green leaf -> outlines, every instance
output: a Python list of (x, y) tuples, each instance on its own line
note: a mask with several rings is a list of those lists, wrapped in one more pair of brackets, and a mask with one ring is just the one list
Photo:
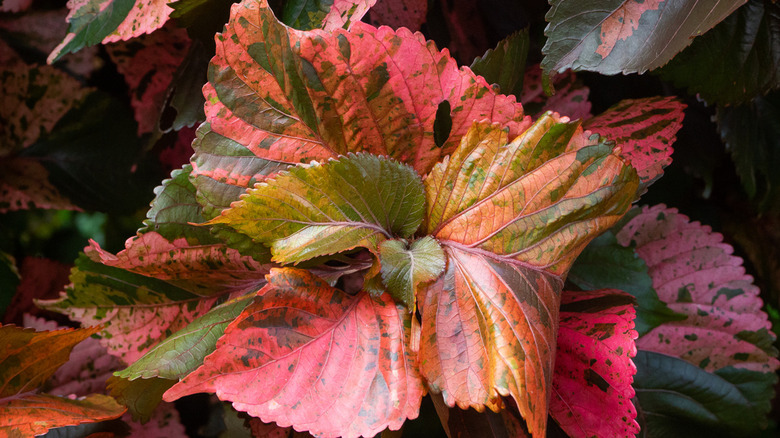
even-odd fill
[(425, 209), (425, 201), (421, 179), (412, 168), (389, 159), (368, 154), (351, 154), (322, 164), (316, 162), (291, 168), (272, 179), (258, 185), (237, 203), (208, 224), (225, 224), (258, 241), (270, 245), (274, 261), (285, 263), (296, 263), (319, 256), (337, 253), (361, 246), (376, 252), (378, 244), (386, 238), (397, 237), (408, 238), (415, 232), (421, 223)]
[(69, 24), (68, 33), (63, 41), (53, 50), (48, 59), (48, 63), (54, 63), (67, 53), (75, 52), (86, 46), (98, 44), (107, 36), (111, 34), (124, 20), (135, 4), (135, 0), (95, 0), (76, 3), (67, 18)]
[(158, 405), (162, 400), (163, 393), (171, 387), (177, 381), (159, 378), (129, 380), (111, 376), (107, 381), (107, 387), (111, 395), (119, 402), (127, 407), (134, 420), (144, 423), (150, 419)]
[(770, 408), (770, 402), (774, 395), (772, 385), (778, 381), (775, 373), (764, 373), (728, 367), (719, 370), (711, 374), (683, 360), (657, 353), (640, 350), (634, 360), (638, 371), (634, 378), (634, 385), (638, 398), (638, 418), (644, 418), (643, 436), (672, 438), (697, 436), (720, 437), (753, 436), (766, 426), (766, 414)]
[(576, 260), (571, 269), (567, 279), (583, 290), (616, 289), (629, 293), (637, 299), (637, 315), (635, 321), (636, 329), (640, 336), (645, 334), (654, 328), (666, 322), (686, 319), (686, 315), (677, 313), (668, 308), (666, 304), (659, 299), (652, 285), (652, 279), (648, 273), (647, 265), (642, 259), (638, 257), (633, 248), (623, 246), (618, 243), (613, 232), (608, 231), (591, 242)]
[(596, 71), (603, 74), (640, 73), (660, 67), (691, 43), (692, 39), (706, 32), (743, 4), (745, 0), (702, 2), (683, 0), (606, 0), (586, 3), (576, 0), (550, 0), (551, 7), (545, 18), (549, 23), (544, 33), (548, 38), (542, 51), (546, 55), (541, 65), (548, 77), (555, 72), (561, 72), (567, 69)]
[(780, 86), (780, 4), (767, 0), (750, 0), (742, 7), (704, 35), (695, 39), (691, 45), (658, 71), (663, 79), (673, 82), (675, 86), (688, 89), (690, 94), (697, 94), (707, 102), (724, 105), (745, 103), (757, 96), (764, 94)]
[(215, 307), (201, 317), (195, 319), (185, 327), (164, 340), (127, 368), (113, 374), (118, 377), (131, 380), (139, 378), (146, 379), (157, 377), (168, 379), (180, 379), (202, 365), (204, 357), (211, 353), (215, 350), (217, 341), (222, 335), (228, 324), (233, 321), (252, 300), (256, 294), (251, 293), (227, 302)]
[(780, 164), (780, 92), (775, 92), (769, 95), (757, 97), (745, 105), (733, 107), (717, 107), (716, 118), (721, 137), (731, 155), (745, 190), (749, 196), (762, 202), (765, 209), (769, 202), (777, 196), (780, 185), (780, 173), (776, 172)]
[(379, 249), (379, 258), (381, 265), (381, 275), (384, 283), (387, 287), (388, 292), (397, 302), (401, 302), (413, 312), (415, 308), (415, 295), (420, 284), (435, 280), (443, 271), (446, 265), (445, 255), (439, 244), (431, 236), (426, 236), (413, 242), (409, 245), (406, 241), (393, 239), (382, 242)]
[(528, 27), (511, 35), (498, 43), (495, 49), (488, 50), (482, 57), (476, 57), (470, 67), (475, 73), (485, 78), (489, 84), (497, 84), (503, 94), (511, 94), (520, 97), (523, 87), (523, 80), (530, 41)]
[(325, 18), (334, 2), (334, 0), (290, 0), (285, 3), (281, 18), (282, 22), (298, 30), (310, 30), (320, 28)]
[(196, 225), (205, 222), (201, 213), (201, 209), (196, 200), (196, 189), (188, 179), (192, 170), (192, 166), (188, 164), (179, 169), (172, 171), (170, 179), (163, 180), (162, 185), (154, 189), (155, 197), (147, 214), (147, 218), (144, 222), (144, 227), (138, 230), (139, 234), (155, 231), (170, 241), (184, 237), (190, 244), (203, 244), (216, 243), (217, 241), (210, 233), (209, 228)]

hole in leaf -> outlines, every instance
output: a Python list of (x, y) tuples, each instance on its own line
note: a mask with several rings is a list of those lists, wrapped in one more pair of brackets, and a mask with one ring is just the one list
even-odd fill
[(443, 100), (438, 106), (434, 123), (434, 139), (437, 147), (441, 147), (445, 143), (449, 136), (452, 128), (451, 107), (450, 103), (446, 100)]

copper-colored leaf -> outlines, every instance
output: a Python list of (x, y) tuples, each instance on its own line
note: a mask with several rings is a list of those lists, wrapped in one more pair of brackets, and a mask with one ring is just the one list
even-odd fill
[(660, 205), (651, 208), (645, 207), (616, 235), (622, 245), (636, 245), (637, 254), (645, 260), (659, 298), (673, 310), (688, 316), (685, 320), (667, 322), (641, 337), (637, 342), (640, 349), (676, 356), (710, 372), (727, 367), (732, 367), (768, 373), (776, 371), (780, 365), (776, 358), (777, 352), (772, 345), (775, 338), (766, 315), (761, 309), (762, 303), (758, 289), (752, 282), (752, 277), (746, 275), (740, 258), (732, 255), (733, 248), (723, 242), (723, 237), (706, 226), (693, 222), (673, 209)]
[(227, 328), (214, 353), (206, 358), (204, 365), (172, 387), (164, 396), (164, 400), (172, 400), (197, 392), (214, 392), (223, 400), (232, 401), (235, 408), (265, 421), (309, 431), (318, 436), (329, 437), (371, 436), (386, 428), (398, 429), (406, 419), (416, 417), (424, 390), (416, 370), (414, 354), (409, 350), (410, 314), (384, 294), (377, 301), (364, 292), (352, 296), (334, 288), (306, 271), (288, 268), (272, 270), (266, 286), (251, 305)]
[[(246, 0), (232, 9), (230, 22), (217, 38), (217, 51), (209, 70), (209, 82), (205, 87), (207, 123), (200, 128), (194, 145), (193, 180), (206, 217), (211, 218), (238, 198), (244, 189), (291, 164), (325, 159), (352, 152), (366, 151), (378, 155), (385, 155), (412, 166), (423, 175), (443, 156), (453, 151), (473, 121), (489, 117), (495, 122), (509, 123), (513, 132), (518, 132), (524, 120), (522, 108), (513, 98), (496, 94), (484, 80), (465, 68), (459, 70), (454, 60), (422, 37), (405, 29), (375, 28), (364, 23), (354, 23), (350, 32), (296, 31), (278, 22), (264, 0)], [(451, 104), (452, 131), (440, 149), (434, 141), (433, 126), (438, 105), (446, 100)]]
[(631, 437), (639, 433), (639, 426), (635, 420), (637, 413), (631, 401), (634, 396), (632, 384), (636, 368), (631, 360), (636, 354), (635, 340), (637, 336), (633, 321), (635, 313), (632, 296), (614, 289), (588, 292), (563, 292), (552, 395), (550, 406), (550, 415), (570, 437)]
[(59, 427), (76, 425), (84, 423), (93, 423), (118, 418), (125, 412), (125, 408), (117, 403), (112, 397), (96, 394), (80, 399), (72, 399), (44, 394), (30, 394), (5, 402), (0, 401), (0, 436), (17, 437), (31, 437), (44, 434), (50, 429)]
[(672, 145), (675, 141), (677, 131), (681, 128), (684, 115), (683, 111), (686, 106), (674, 97), (658, 97), (623, 100), (603, 113), (585, 121), (584, 127), (608, 138), (621, 146), (623, 156), (627, 158), (637, 170), (642, 186), (646, 186), (663, 175), (663, 168), (671, 163)]
[(562, 277), (581, 250), (597, 234), (612, 225), (627, 211), (638, 183), (635, 171), (607, 144), (600, 142), (598, 137), (586, 137), (578, 125), (554, 114), (546, 114), (525, 132), (509, 143), (507, 131), (495, 125), (475, 124), (453, 155), (436, 166), (425, 181), (429, 215), (425, 229), (441, 242), (447, 256), (447, 268), (444, 274), (417, 298), (422, 310), (421, 371), (433, 391), (441, 391), (448, 405), (496, 410), (502, 406), (501, 396), (513, 397), (532, 434), (544, 436), (555, 346)]

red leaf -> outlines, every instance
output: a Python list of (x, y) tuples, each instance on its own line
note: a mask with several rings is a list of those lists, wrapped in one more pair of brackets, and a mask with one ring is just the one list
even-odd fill
[(395, 28), (404, 27), (414, 31), (419, 31), (421, 26), (426, 20), (426, 16), (428, 8), (428, 4), (427, 0), (378, 0), (376, 4), (371, 8), (370, 13), (371, 23), (376, 26), (385, 25)]
[(561, 317), (558, 334), (557, 351), (553, 381), (553, 393), (550, 404), (550, 415), (571, 438), (601, 436), (606, 437), (633, 436), (639, 432), (639, 427), (635, 420), (637, 413), (631, 401), (635, 394), (632, 385), (636, 368), (631, 360), (636, 354), (634, 322), (635, 313), (632, 298), (627, 293), (611, 290), (587, 292), (564, 292), (562, 296)]
[(228, 326), (214, 353), (206, 357), (204, 365), (171, 388), (163, 398), (170, 401), (195, 392), (215, 392), (221, 400), (232, 401), (234, 407), (266, 422), (274, 422), (283, 427), (292, 425), (296, 430), (308, 430), (319, 436), (336, 437), (371, 436), (386, 428), (399, 429), (405, 420), (417, 416), (424, 389), (415, 365), (415, 357), (408, 347), (409, 313), (385, 294), (375, 301), (365, 291), (352, 296), (331, 287), (308, 272), (295, 269), (275, 269), (268, 277), (269, 283), (235, 321)]
[(133, 39), (131, 43), (121, 42), (105, 46), (118, 71), (123, 75), (128, 86), (138, 128), (139, 135), (153, 131), (157, 126), (163, 104), (166, 98), (166, 92), (177, 69), (187, 53), (190, 43), (185, 30), (170, 25), (148, 35)]
[(659, 97), (623, 100), (603, 113), (586, 121), (584, 127), (615, 141), (621, 149), (622, 153), (637, 170), (642, 185), (647, 186), (663, 174), (663, 168), (671, 164), (672, 145), (675, 141), (677, 131), (681, 128), (684, 115), (683, 111), (686, 106), (674, 97)]
[(0, 436), (16, 437), (35, 436), (46, 433), (49, 429), (86, 423), (93, 423), (118, 418), (125, 412), (125, 408), (117, 403), (114, 399), (108, 396), (97, 394), (81, 399), (76, 400), (44, 394), (30, 394), (9, 401), (5, 403), (0, 402)]
[(780, 365), (772, 345), (774, 338), (767, 316), (761, 309), (762, 304), (757, 287), (752, 284), (752, 277), (746, 275), (740, 257), (732, 256), (733, 248), (722, 242), (723, 237), (706, 226), (693, 222), (673, 209), (659, 205), (645, 208), (616, 235), (622, 245), (636, 245), (637, 254), (646, 261), (658, 297), (676, 312), (688, 315), (686, 320), (669, 322), (657, 327), (638, 340), (638, 348), (678, 357), (711, 372), (729, 366), (763, 372), (775, 372)]
[[(531, 122), (523, 118), (522, 107), (511, 97), (496, 94), (483, 79), (466, 68), (459, 69), (447, 51), (438, 51), (433, 43), (405, 29), (374, 28), (364, 23), (355, 23), (350, 32), (296, 31), (279, 23), (264, 1), (246, 0), (232, 9), (230, 22), (218, 37), (216, 55), (211, 62), (209, 82), (205, 87), (207, 123), (202, 126), (194, 144), (193, 177), (205, 215), (209, 219), (238, 198), (245, 188), (294, 163), (324, 160), (351, 152), (367, 151), (377, 155), (386, 155), (413, 166), (420, 174), (425, 174), (443, 156), (452, 152), (473, 121), (488, 117), (497, 122), (510, 125), (515, 134)], [(441, 149), (435, 145), (433, 126), (438, 106), (446, 100), (451, 104), (452, 131)]]
[(35, 257), (25, 257), (22, 261), (20, 270), (21, 280), (4, 317), (4, 322), (21, 324), (25, 313), (37, 315), (43, 313), (34, 303), (34, 299), (56, 298), (61, 290), (68, 282), (69, 267), (54, 260)]

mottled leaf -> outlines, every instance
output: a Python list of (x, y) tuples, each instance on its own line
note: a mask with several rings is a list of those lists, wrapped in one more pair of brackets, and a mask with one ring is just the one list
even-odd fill
[(8, 402), (10, 397), (29, 392), (34, 391), (53, 375), (57, 369), (67, 361), (74, 346), (91, 335), (99, 331), (99, 327), (94, 327), (82, 329), (67, 329), (44, 332), (36, 332), (30, 329), (24, 329), (11, 325), (0, 327), (0, 373), (0, 400)]
[(388, 292), (396, 301), (403, 303), (412, 313), (415, 309), (415, 296), (420, 285), (435, 280), (443, 271), (446, 264), (445, 256), (439, 244), (430, 236), (426, 236), (411, 243), (399, 240), (386, 240), (380, 245), (379, 258), (381, 265), (381, 274), (383, 282), (387, 288)]
[(731, 255), (733, 248), (723, 242), (723, 237), (706, 226), (693, 222), (673, 209), (660, 205), (650, 208), (646, 207), (620, 230), (616, 237), (622, 245), (636, 245), (636, 252), (646, 263), (659, 297), (673, 311), (687, 315), (687, 320), (667, 322), (641, 337), (636, 343), (640, 349), (678, 357), (709, 372), (729, 366), (761, 372), (775, 372), (780, 365), (776, 358), (777, 352), (772, 345), (774, 336), (770, 330), (771, 325), (763, 311), (758, 288), (752, 284), (752, 277), (746, 275), (740, 258)]
[(687, 88), (690, 94), (697, 94), (707, 102), (725, 105), (745, 103), (780, 86), (780, 6), (776, 2), (763, 0), (749, 0), (746, 4), (728, 17), (710, 31), (694, 40), (692, 44), (658, 71), (663, 79), (673, 82), (678, 87)]
[(349, 29), (352, 23), (359, 22), (376, 0), (292, 0), (285, 2), (281, 18), (282, 22), (296, 29), (305, 31), (322, 28), (327, 31), (332, 31), (340, 28)]
[(190, 41), (184, 29), (179, 29), (169, 25), (151, 34), (135, 38), (130, 42), (122, 42), (106, 45), (107, 52), (117, 67), (118, 72), (123, 75), (128, 86), (139, 135), (151, 132), (157, 128), (166, 95), (174, 75), (189, 49)]
[(639, 400), (638, 416), (644, 423), (641, 437), (681, 438), (695, 436), (722, 437), (757, 436), (766, 423), (765, 414), (770, 410), (770, 401), (774, 395), (772, 387), (777, 381), (775, 373), (765, 373), (730, 367), (721, 368), (713, 373), (708, 373), (695, 365), (677, 358), (653, 352), (640, 350), (635, 359), (637, 372), (633, 383)]
[(636, 410), (631, 401), (635, 394), (632, 384), (636, 368), (631, 360), (636, 354), (635, 340), (633, 299), (625, 293), (613, 289), (588, 292), (563, 292), (562, 299), (552, 395), (550, 406), (550, 415), (570, 437), (605, 437), (632, 436), (640, 432), (636, 420)]
[(405, 27), (413, 31), (419, 31), (423, 23), (425, 23), (428, 10), (428, 0), (377, 0), (370, 10), (370, 23), (375, 26), (386, 25), (395, 28)]
[(224, 332), (228, 324), (234, 320), (251, 301), (252, 295), (248, 294), (234, 299), (215, 307), (201, 317), (195, 319), (185, 327), (164, 340), (127, 368), (114, 374), (118, 377), (133, 380), (138, 378), (149, 379), (155, 377), (160, 377), (166, 379), (180, 379), (193, 371), (203, 363), (203, 359), (214, 351), (218, 340)]
[(154, 378), (129, 380), (114, 376), (107, 380), (107, 388), (112, 396), (119, 402), (126, 406), (133, 419), (140, 422), (145, 423), (151, 418), (162, 400), (163, 393), (177, 382), (174, 380), (159, 378)]
[[(245, 189), (292, 164), (315, 160), (321, 162), (347, 153), (364, 151), (387, 156), (410, 165), (423, 175), (443, 156), (453, 151), (472, 122), (489, 116), (493, 121), (510, 124), (513, 132), (519, 132), (524, 122), (522, 108), (513, 98), (495, 94), (484, 80), (465, 68), (458, 70), (455, 61), (421, 36), (404, 29), (375, 28), (363, 23), (354, 23), (349, 33), (339, 30), (327, 33), (317, 30), (303, 32), (288, 28), (278, 22), (264, 1), (246, 0), (234, 9), (224, 32), (217, 37), (217, 51), (209, 70), (209, 84), (205, 85), (207, 123), (202, 126), (194, 143), (193, 180), (205, 217), (212, 218), (238, 198)], [(450, 102), (453, 123), (452, 132), (442, 148), (435, 147), (433, 125), (438, 105), (445, 100)]]
[(780, 134), (780, 92), (774, 92), (767, 96), (760, 96), (743, 105), (731, 107), (718, 106), (716, 114), (716, 119), (721, 137), (731, 155), (744, 189), (750, 197), (762, 202), (761, 208), (767, 208), (770, 201), (774, 199), (780, 187), (780, 179), (775, 171), (780, 163), (780, 145), (778, 141)]
[(18, 437), (42, 435), (52, 428), (88, 423), (98, 422), (118, 418), (125, 412), (125, 408), (117, 403), (114, 399), (108, 396), (97, 394), (75, 400), (68, 398), (60, 397), (44, 394), (28, 394), (0, 403), (0, 435), (12, 437)]
[(112, 33), (125, 19), (134, 7), (135, 0), (74, 0), (68, 3), (69, 12), (67, 18), (69, 24), (67, 34), (61, 43), (53, 49), (48, 58), (48, 63), (54, 63), (67, 53), (75, 52), (86, 46), (90, 46), (100, 43)]
[(649, 274), (644, 260), (638, 257), (634, 249), (620, 245), (612, 231), (608, 231), (592, 241), (575, 261), (566, 279), (583, 290), (616, 289), (629, 293), (637, 300), (635, 327), (640, 336), (645, 334), (654, 328), (666, 322), (687, 319), (686, 315), (676, 313), (669, 309), (665, 303), (659, 299), (652, 285), (652, 279)]
[(292, 425), (296, 430), (310, 430), (314, 435), (352, 437), (373, 435), (386, 428), (399, 429), (405, 419), (417, 417), (423, 390), (422, 383), (416, 370), (414, 354), (408, 349), (410, 316), (403, 308), (394, 304), (386, 294), (376, 301), (365, 292), (352, 296), (333, 288), (307, 272), (290, 268), (273, 270), (268, 279), (269, 284), (226, 330), (214, 353), (206, 357), (204, 365), (172, 387), (164, 396), (164, 400), (173, 400), (195, 392), (215, 392), (220, 399), (233, 402), (234, 407), (266, 422), (274, 422), (283, 427)]
[(536, 64), (525, 69), (522, 93), (519, 97), (526, 112), (536, 118), (547, 111), (554, 111), (574, 119), (587, 119), (591, 117), (591, 104), (588, 99), (589, 93), (589, 88), (583, 85), (574, 72), (570, 70), (553, 76), (552, 83), (555, 89), (555, 94), (548, 96), (543, 89), (542, 80), (542, 69)]
[(683, 111), (686, 106), (673, 97), (655, 97), (651, 98), (623, 100), (603, 113), (585, 121), (584, 128), (604, 136), (620, 145), (622, 155), (627, 158), (637, 170), (641, 183), (641, 188), (646, 187), (663, 175), (663, 168), (671, 164), (672, 145), (676, 139), (676, 133), (681, 128), (684, 115)]
[(706, 32), (747, 1), (735, 0), (712, 2), (700, 2), (684, 0), (606, 0), (587, 4), (574, 0), (552, 0), (550, 9), (545, 18), (549, 23), (545, 31), (547, 41), (542, 51), (546, 55), (541, 66), (547, 75), (567, 69), (596, 71), (603, 74), (640, 73), (657, 68), (665, 64), (675, 55), (691, 43), (692, 39)]
[(561, 279), (575, 258), (593, 237), (615, 223), (627, 211), (638, 183), (635, 171), (596, 136), (586, 138), (578, 124), (548, 113), (510, 143), (506, 130), (490, 124), (475, 124), (453, 155), (435, 167), (425, 180), (428, 215), (424, 228), (441, 243), (447, 256), (447, 271), (417, 298), (422, 311), (421, 371), (433, 392), (440, 392), (449, 406), (499, 409), (502, 404), (500, 396), (512, 396), (531, 433), (544, 435), (555, 347)]
[(316, 257), (341, 252), (361, 246), (376, 252), (380, 241), (393, 236), (408, 238), (416, 231), (422, 221), (424, 212), (424, 197), (422, 181), (412, 168), (388, 159), (367, 154), (351, 154), (336, 160), (294, 167), (250, 189), (246, 196), (208, 224), (225, 224), (271, 247), (274, 261), (282, 263), (296, 263)]
[(523, 79), (530, 41), (528, 30), (527, 28), (511, 35), (498, 43), (497, 47), (487, 51), (483, 56), (475, 58), (470, 67), (475, 73), (485, 78), (489, 83), (498, 85), (500, 91), (505, 94), (511, 94), (521, 96), (523, 88)]

